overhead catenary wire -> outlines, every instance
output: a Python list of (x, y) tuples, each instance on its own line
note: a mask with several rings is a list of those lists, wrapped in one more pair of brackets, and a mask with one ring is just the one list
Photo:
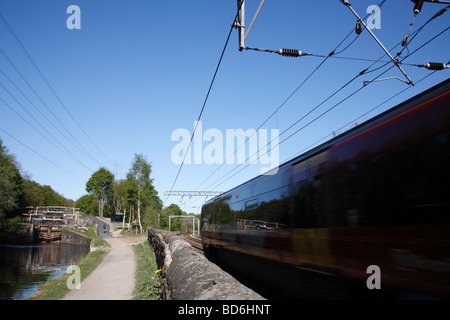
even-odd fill
[[(398, 56), (400, 56), (403, 51), (407, 46), (427, 24), (447, 11), (450, 6), (449, 5), (435, 14), (418, 29), (413, 33), (413, 37), (409, 41), (409, 36), (413, 23), (411, 23), (408, 33), (401, 43), (404, 48), (394, 58), (389, 52), (369, 29), (368, 31), (391, 59), (390, 61), (378, 61), (376, 62), (392, 63), (399, 68), (399, 69), (408, 80), (407, 82), (397, 77), (391, 77), (386, 79), (396, 78), (408, 84), (414, 85), (414, 84), (407, 74), (403, 70), (400, 65), (407, 65), (417, 67), (424, 67), (430, 70), (442, 70), (448, 68), (444, 63), (435, 63), (431, 62), (423, 64), (409, 64), (403, 63), (395, 58)], [(251, 50), (255, 51), (273, 53), (287, 57), (302, 57), (306, 56), (323, 57), (330, 57), (338, 59), (342, 59), (362, 61), (376, 61), (371, 59), (363, 58), (339, 57), (334, 55), (334, 51), (327, 56), (322, 54), (316, 54), (304, 52), (296, 49), (276, 49), (278, 50), (260, 48), (242, 47), (241, 50)], [(363, 22), (366, 18), (361, 19), (353, 9), (348, 1), (340, 1), (346, 5), (357, 16), (358, 22), (362, 23), (365, 29), (367, 29), (367, 25)], [(417, 9), (417, 3), (414, 10), (415, 16), (420, 12), (420, 8)], [(385, 1), (382, 1), (377, 7), (377, 11), (383, 5)], [(357, 33), (357, 37), (362, 32), (362, 28)], [(348, 45), (351, 45), (356, 39), (355, 39)], [(341, 52), (348, 48), (347, 47), (339, 52)]]
[(414, 10), (414, 16), (413, 21), (410, 25), (410, 28), (407, 34), (404, 38), (402, 42), (402, 46), (404, 47), (398, 54), (397, 52), (397, 56), (401, 56), (402, 51), (406, 49), (407, 49), (407, 47), (411, 42), (424, 27), (433, 20), (445, 13), (450, 7), (450, 5), (440, 10), (435, 14), (428, 20), (417, 30), (414, 33), (413, 38), (409, 39), (411, 29), (415, 19), (417, 15), (420, 11), (421, 7), (421, 4), (418, 8), (416, 3)]
[[(364, 88), (364, 86), (359, 88), (355, 91), (327, 110), (302, 127), (277, 144), (279, 145), (299, 132), (339, 105), (357, 93)], [(241, 172), (251, 164), (248, 164), (240, 170), (229, 177), (225, 181), (219, 182), (235, 171), (242, 164), (238, 164), (238, 166), (236, 166), (223, 176), (215, 181), (211, 185), (207, 187), (208, 190), (217, 188), (224, 183)], [(418, 83), (425, 79), (439, 70), (446, 68), (450, 65), (450, 60), (445, 64), (441, 64), (429, 65), (425, 64), (424, 66), (416, 65), (414, 66), (425, 67), (434, 71), (422, 78), (416, 83)], [(405, 57), (399, 62), (401, 62), (425, 46), (448, 30), (450, 27), (448, 27), (437, 34), (416, 49)], [(351, 123), (363, 116), (372, 111), (381, 105), (389, 101), (395, 97), (402, 93), (407, 89), (411, 88), (411, 86), (407, 86), (406, 89), (401, 90), (401, 91), (370, 110), (358, 118), (352, 121)], [(381, 56), (379, 60), (375, 60), (372, 65), (361, 72), (360, 75), (369, 73), (367, 70), (382, 58)], [(374, 80), (380, 77), (395, 66), (391, 66), (391, 67), (379, 74)], [(359, 77), (357, 76), (349, 82)], [(378, 70), (380, 68), (376, 68), (374, 71)], [(255, 155), (250, 155), (249, 158)], [(269, 144), (267, 142), (266, 148)], [(285, 130), (282, 134), (287, 131)], [(327, 137), (320, 139), (322, 140)], [(213, 188), (214, 184), (216, 186)]]
[[(277, 145), (280, 145), (287, 140), (316, 121), (323, 116), (329, 112), (334, 109), (357, 93), (362, 90), (366, 86), (362, 86), (355, 91), (348, 95), (343, 99), (338, 102), (303, 126), (293, 133), (278, 143)], [(213, 190), (217, 188), (241, 172), (245, 169), (250, 166), (250, 162), (236, 172), (230, 176), (229, 175), (239, 168), (243, 164), (239, 164), (229, 171), (224, 175), (215, 181), (206, 188), (209, 190)], [(407, 89), (412, 87), (408, 85), (405, 89), (395, 95), (382, 103), (383, 104), (387, 102)], [(395, 66), (392, 67), (384, 71), (373, 79), (377, 79), (392, 68)], [(421, 79), (416, 83), (418, 83), (438, 71), (434, 71)], [(272, 148), (274, 147), (273, 141), (266, 143), (266, 148), (270, 143)], [(245, 163), (250, 158), (257, 155), (257, 153), (249, 156), (244, 162)], [(356, 76), (345, 85), (342, 87), (344, 87), (358, 77)], [(362, 116), (372, 111), (381, 105), (381, 104), (367, 112)], [(361, 116), (346, 125), (348, 125), (359, 119)], [(302, 152), (314, 145), (314, 144), (304, 149)], [(286, 132), (289, 129), (286, 129), (282, 134)], [(445, 64), (449, 65), (450, 61)], [(320, 140), (323, 140), (327, 137), (325, 137)], [(259, 154), (256, 158), (259, 159)], [(229, 177), (225, 179), (228, 175)]]
[[(450, 26), (449, 26), (430, 39), (410, 53), (399, 61), (400, 63), (404, 60), (409, 57), (416, 52), (421, 49), (450, 29)], [(424, 67), (430, 70), (443, 70), (448, 68), (449, 63), (447, 62), (446, 64), (434, 63), (430, 63), (422, 65), (423, 66), (417, 65), (420, 67)], [(364, 85), (366, 85), (372, 81), (364, 81)], [(393, 68), (395, 66), (391, 66), (388, 70), (384, 71), (386, 72)]]
[[(257, 131), (283, 107), (297, 92), (312, 76), (315, 73), (321, 68), (328, 58), (332, 57), (336, 54), (336, 50), (344, 43), (353, 32), (353, 29), (351, 29), (341, 42), (327, 55), (321, 57), (325, 58), (321, 62), (304, 80), (283, 102), (258, 128), (255, 132)], [(219, 167), (210, 174), (195, 190), (197, 190), (217, 172), (218, 172), (224, 164), (223, 162)], [(247, 140), (251, 138), (251, 137), (246, 137), (246, 139), (233, 153), (227, 160), (234, 156), (239, 149), (246, 144)], [(357, 33), (357, 36), (343, 49), (339, 51), (339, 53), (343, 52), (351, 46), (359, 36)], [(284, 53), (287, 55), (293, 55), (297, 54), (301, 55), (303, 53), (297, 50), (297, 51), (285, 51)], [(244, 47), (243, 49), (253, 50), (260, 51), (265, 51), (269, 52), (272, 50), (265, 49), (261, 49)], [(378, 6), (379, 9), (385, 2), (385, 0), (382, 0)], [(238, 166), (229, 171), (225, 176), (232, 172), (238, 168)], [(214, 185), (214, 183), (206, 188), (209, 189)], [(217, 179), (218, 182), (224, 177)], [(371, 14), (369, 14), (363, 19), (365, 19)], [(303, 54), (308, 55), (304, 53)]]
[[(81, 151), (89, 157), (100, 165), (101, 165), (99, 161), (93, 157), (91, 153), (78, 141), (68, 129), (55, 114), (48, 105), (37, 92), (34, 88), (5, 52), (0, 47), (0, 52), (19, 76), (33, 93), (47, 110), (53, 117), (63, 130), (56, 130)], [(38, 109), (22, 91), (17, 86), (2, 70), (2, 73), (13, 85), (27, 100), (31, 104), (38, 110)], [(63, 131), (67, 132), (68, 134), (73, 140), (71, 140), (63, 134)], [(48, 120), (50, 124), (56, 128), (52, 121)], [(44, 114), (40, 111), (39, 111), (42, 115)]]
[[(280, 54), (281, 55), (291, 57), (302, 57), (306, 56), (322, 58), (328, 58), (346, 60), (369, 62), (383, 63), (387, 64), (392, 63), (392, 61), (376, 59), (365, 58), (355, 57), (346, 57), (331, 55), (318, 54), (302, 52), (302, 51), (294, 49), (279, 49), (275, 50), (267, 49), (253, 48), (247, 47), (244, 49), (251, 50), (260, 51)], [(423, 67), (427, 68), (431, 70), (437, 70), (433, 68), (438, 66), (434, 63), (417, 64), (409, 63), (405, 63), (399, 60), (395, 62), (402, 65), (417, 67)], [(447, 65), (440, 63), (440, 70), (447, 68)]]
[(14, 140), (34, 153), (38, 156), (45, 160), (56, 167), (65, 172), (73, 176), (81, 181), (83, 181), (83, 179), (82, 179), (66, 169), (60, 166), (54, 162), (50, 160), (46, 157), (41, 154), (21, 141), (5, 130), (1, 128), (0, 129), (0, 130), (7, 134), (9, 136)]
[[(326, 56), (321, 56), (324, 58), (319, 64), (300, 84), (272, 113), (272, 114), (261, 123), (258, 128), (255, 132), (257, 131), (279, 111), (298, 91), (324, 64), (327, 60), (329, 58), (334, 56), (336, 51), (348, 38), (353, 32), (353, 29), (351, 29), (341, 42)], [(230, 158), (234, 156), (239, 149), (246, 144), (247, 140), (251, 138), (254, 133), (250, 137), (246, 137), (246, 140), (239, 146), (237, 148), (230, 157), (208, 176), (195, 190), (197, 190), (217, 172), (222, 168), (222, 167)], [(359, 36), (359, 33), (345, 48), (339, 51), (339, 53), (343, 52), (351, 46)], [(261, 51), (266, 51), (264, 50), (271, 51), (267, 49), (247, 48), (243, 48), (245, 49)], [(382, 0), (378, 6), (379, 8), (384, 4), (385, 0)], [(212, 184), (206, 189), (208, 189), (214, 184)], [(295, 54), (295, 52), (290, 52), (291, 54)], [(363, 19), (365, 19), (370, 15), (368, 15)], [(236, 169), (236, 166), (232, 171)]]
[[(355, 123), (362, 118), (365, 118), (367, 115), (380, 107), (393, 99), (408, 90), (412, 88), (411, 86), (407, 86), (395, 94), (390, 97), (364, 113), (356, 118), (355, 118), (339, 128), (335, 131), (339, 132), (342, 130)], [(294, 154), (286, 158), (285, 160), (281, 161), (282, 163), (287, 161), (303, 153), (317, 145), (325, 140), (330, 138), (333, 133), (330, 133), (306, 147)], [(417, 81), (416, 84), (418, 84), (429, 77), (438, 71), (435, 71), (428, 74)], [(450, 61), (446, 63), (450, 65)]]
[[(55, 145), (53, 141), (52, 141), (39, 130), (34, 126), (19, 113), (8, 103), (4, 99), (0, 97), (0, 102), (1, 102), (17, 115), (33, 129), (53, 146), (70, 157), (72, 159), (77, 162), (89, 171), (94, 172), (82, 162), (74, 155), (61, 144), (58, 139), (56, 139), (43, 125), (43, 128), (47, 133), (58, 145)], [(27, 112), (30, 117), (37, 122), (36, 118), (27, 110), (23, 106), (20, 102), (16, 100), (17, 103)], [(0, 85), (3, 89), (9, 93), (5, 87), (0, 83)]]
[(8, 31), (11, 35), (20, 49), (22, 50), (33, 66), (39, 75), (43, 80), (60, 104), (79, 129), (92, 144), (105, 158), (111, 162), (113, 162), (99, 147), (86, 132), (70, 111), (69, 109), (62, 100), (41, 70), (36, 63), (26, 48), (20, 40), (12, 28), (2, 14), (0, 12), (0, 19), (3, 23)]
[[(76, 162), (80, 164), (87, 169), (92, 172), (92, 170), (72, 153), (71, 151), (67, 149), (65, 145), (61, 143), (59, 139), (58, 139), (48, 130), (46, 125), (42, 125), (36, 117), (15, 97), (11, 91), (7, 89), (5, 85), (0, 81), (0, 86), (26, 113), (32, 119), (36, 122), (38, 126), (44, 130), (47, 134), (57, 145), (56, 145), (46, 137), (45, 137), (43, 133), (34, 126), (33, 126), (22, 116), (4, 100), (2, 98), (1, 100), (5, 105), (15, 113), (31, 127), (48, 141), (54, 146), (61, 151), (67, 155)], [(0, 67), (0, 71), (15, 87), (25, 98), (27, 98), (23, 91), (18, 88), (4, 72)], [(32, 102), (28, 99), (31, 105), (37, 110), (48, 120)]]
[[(223, 48), (213, 76), (211, 81), (205, 98), (202, 107), (198, 116), (197, 121), (192, 134), (186, 151), (181, 164), (180, 165), (174, 180), (171, 187), (170, 192), (172, 192), (174, 188), (179, 176), (187, 155), (192, 143), (192, 141), (203, 113), (207, 102), (217, 74), (219, 69), (225, 52), (234, 27), (233, 25), (238, 17), (243, 2), (239, 6), (236, 14), (230, 29)], [(167, 196), (164, 202), (168, 199), (169, 196)]]
[[(326, 114), (363, 89), (367, 86), (364, 85), (351, 93), (337, 103), (332, 106), (315, 118), (278, 143), (277, 145), (281, 144)], [(242, 171), (251, 164), (248, 164), (222, 182), (218, 183), (219, 181), (223, 179), (238, 168), (242, 164), (239, 164), (236, 166), (226, 174), (206, 188), (209, 190), (213, 190), (221, 185)], [(370, 67), (362, 71), (336, 91), (330, 96), (320, 103), (320, 105), (327, 101), (330, 97), (334, 95), (367, 71)], [(407, 56), (403, 60), (409, 57), (442, 34), (450, 28), (448, 27), (422, 45)], [(394, 65), (381, 73), (371, 81), (368, 83), (372, 82), (394, 67)], [(280, 136), (287, 132), (294, 124), (293, 124), (281, 133)], [(258, 152), (254, 154), (249, 156), (246, 161), (250, 158), (255, 156)], [(270, 143), (272, 148), (273, 139), (272, 141), (267, 143), (266, 148)], [(303, 116), (301, 119), (296, 121), (295, 124), (304, 118)], [(259, 154), (256, 158), (259, 159)], [(213, 184), (216, 187), (212, 188)], [(317, 105), (316, 107), (313, 109), (317, 109)], [(217, 183), (219, 184), (215, 185)]]
[[(57, 132), (61, 134), (65, 139), (71, 143), (82, 152), (84, 151), (76, 144), (65, 135), (62, 131), (58, 129), (52, 121), (39, 109), (23, 91), (17, 85), (0, 67), (0, 72), (12, 85), (28, 102), (29, 104), (33, 106), (36, 111), (46, 120), (49, 125), (53, 127), (56, 131)], [(91, 159), (95, 161), (100, 165), (101, 165), (95, 158), (91, 157)], [(8, 93), (12, 95), (10, 92)], [(36, 119), (34, 120), (38, 122)], [(45, 125), (44, 128), (45, 130)]]
[[(372, 66), (376, 63), (385, 63), (382, 67), (374, 69), (375, 70), (370, 70), (368, 69), (372, 67), (367, 68), (360, 73), (365, 74), (367, 74), (374, 71), (386, 66), (388, 64), (393, 62), (391, 61), (385, 61), (381, 60), (382, 58), (375, 60), (373, 59), (357, 58), (339, 57), (335, 57), (338, 58), (346, 59), (350, 60), (354, 60), (369, 61), (374, 62)], [(214, 182), (208, 187), (205, 189), (210, 189), (211, 185), (212, 186), (221, 180), (225, 178), (231, 173), (237, 169), (240, 165), (240, 164), (234, 168), (226, 174)], [(431, 65), (425, 64), (421, 65), (415, 64), (408, 64), (403, 62), (404, 58), (401, 62), (400, 60), (399, 63), (403, 63), (405, 65), (409, 65), (417, 67), (428, 67), (429, 69), (429, 66), (433, 67), (432, 63)], [(203, 181), (201, 185), (203, 185), (213, 174), (219, 170), (221, 166), (213, 172)], [(333, 57), (334, 59), (334, 51), (327, 56), (325, 55), (316, 55), (314, 56), (327, 57)], [(305, 56), (310, 54), (302, 53), (298, 50), (298, 55)], [(388, 69), (380, 74), (377, 78), (384, 74), (386, 72), (391, 69)], [(265, 51), (269, 52), (272, 50), (262, 49), (257, 50), (260, 51)], [(351, 97), (349, 95), (348, 97), (340, 102), (341, 103), (347, 99)], [(298, 132), (298, 131), (293, 134), (284, 140), (291, 138), (290, 137)], [(290, 54), (295, 56), (295, 52), (290, 52)], [(356, 38), (350, 43), (354, 43), (357, 37)], [(362, 90), (363, 86), (357, 90)], [(420, 30), (414, 32), (416, 33), (422, 29), (418, 29)], [(440, 35), (440, 34), (433, 38), (433, 39)], [(352, 95), (357, 93), (355, 91)], [(407, 57), (411, 56), (410, 55), (409, 53)], [(436, 67), (437, 63), (433, 66)], [(344, 50), (348, 48), (348, 46), (344, 49)], [(313, 53), (309, 55), (313, 56)], [(358, 78), (358, 76), (354, 78), (354, 79)], [(272, 115), (276, 113), (275, 111)], [(225, 182), (224, 180), (221, 184)], [(217, 188), (220, 184), (216, 186)], [(323, 114), (319, 116), (319, 117), (323, 115)], [(339, 51), (342, 52), (343, 50)], [(314, 121), (317, 120), (316, 118)], [(444, 66), (444, 64), (441, 65)], [(327, 112), (330, 110), (326, 111)]]

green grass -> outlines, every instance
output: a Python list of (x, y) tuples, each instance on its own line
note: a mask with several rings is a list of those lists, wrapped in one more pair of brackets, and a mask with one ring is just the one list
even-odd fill
[[(57, 300), (63, 298), (68, 292), (70, 290), (67, 286), (67, 280), (72, 274), (67, 274), (59, 278), (47, 282), (47, 283), (39, 287), (36, 293), (26, 298), (26, 300)], [(78, 266), (81, 272), (81, 281), (87, 277), (101, 262), (108, 252), (109, 251), (97, 250), (89, 253), (86, 257)]]
[(134, 300), (161, 300), (162, 292), (162, 280), (160, 272), (155, 273), (158, 269), (156, 258), (153, 247), (147, 241), (134, 247), (137, 260), (136, 281), (136, 286), (134, 294)]
[(104, 246), (109, 247), (111, 246), (107, 241), (97, 235), (94, 229), (95, 229), (95, 225), (87, 225), (88, 229), (87, 231), (83, 232), (80, 231), (75, 229), (70, 229), (72, 230), (79, 233), (84, 235), (92, 239), (92, 242), (91, 242), (93, 246), (98, 247)]
[[(95, 231), (93, 230), (94, 226), (92, 224), (87, 231), (83, 232), (70, 228), (72, 230), (82, 234), (92, 239), (91, 244), (98, 248), (97, 250), (89, 252), (83, 261), (77, 266), (80, 268), (81, 276), (81, 281), (87, 277), (101, 262), (108, 252), (107, 248), (112, 247), (109, 243), (96, 235)], [(66, 283), (71, 274), (66, 274), (59, 278), (49, 281), (38, 288), (37, 292), (29, 296), (24, 300), (57, 300), (63, 298), (69, 290)]]

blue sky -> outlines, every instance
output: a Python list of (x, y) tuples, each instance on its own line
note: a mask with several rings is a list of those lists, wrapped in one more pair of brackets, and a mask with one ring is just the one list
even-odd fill
[[(41, 184), (46, 184), (65, 196), (75, 200), (85, 193), (85, 183), (101, 164), (124, 179), (135, 153), (143, 153), (152, 164), (154, 184), (165, 204), (178, 203), (185, 211), (198, 213), (205, 198), (164, 197), (164, 192), (171, 188), (179, 167), (171, 158), (171, 152), (178, 142), (170, 140), (172, 133), (179, 128), (192, 132), (204, 100), (237, 8), (235, 0), (209, 1), (103, 0), (87, 1), (42, 0), (38, 1), (4, 0), (0, 2), (0, 11), (52, 88), (47, 85), (4, 24), (0, 20), (0, 47), (6, 55), (0, 54), (0, 98), (0, 129), (0, 137), (26, 173)], [(317, 57), (286, 58), (275, 54), (238, 50), (237, 30), (234, 30), (202, 116), (203, 131), (216, 128), (225, 135), (226, 129), (257, 129), (291, 94), (324, 59)], [(355, 26), (356, 18), (339, 0), (317, 1), (267, 0), (246, 41), (246, 46), (271, 49), (290, 48), (319, 55), (328, 55)], [(279, 146), (279, 160), (283, 162), (356, 119), (360, 123), (449, 77), (449, 68), (433, 74), (415, 86), (409, 86), (397, 79), (372, 83), (332, 110), (298, 132)], [(264, 129), (279, 129), (280, 134), (373, 62), (330, 58), (311, 77), (264, 125)], [(252, 164), (228, 180), (226, 174), (235, 167), (203, 164), (185, 164), (182, 169), (173, 190), (227, 190), (259, 174), (260, 166)], [(387, 48), (391, 49), (403, 39), (413, 18), (413, 3), (408, 0), (386, 0), (381, 9), (381, 28), (372, 30)], [(450, 31), (446, 31), (406, 59), (405, 63), (447, 62), (450, 57)], [(353, 81), (280, 137), (280, 141), (361, 87), (363, 80), (371, 80), (387, 69), (389, 65)], [(339, 57), (379, 59), (384, 53), (365, 30)], [(407, 48), (412, 52), (448, 27), (450, 11), (425, 26)], [(411, 30), (416, 30), (445, 5), (425, 3)], [(66, 8), (76, 4), (81, 10), (81, 29), (68, 30)], [(432, 72), (427, 69), (404, 65), (404, 69), (415, 83)], [(360, 16), (365, 16), (367, 7), (379, 1), (352, 1), (353, 7)], [(246, 19), (248, 25), (260, 1), (246, 0)], [(382, 77), (404, 77), (397, 68), (391, 68)], [(336, 52), (345, 48), (355, 37), (354, 31)], [(404, 89), (408, 89), (371, 112), (367, 112)], [(54, 163), (46, 161), (14, 139), (20, 141)], [(394, 55), (399, 51), (398, 47), (390, 51)], [(384, 65), (378, 62), (370, 70)]]

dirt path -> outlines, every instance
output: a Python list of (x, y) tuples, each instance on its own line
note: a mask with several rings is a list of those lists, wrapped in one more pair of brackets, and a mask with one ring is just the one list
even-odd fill
[(120, 237), (117, 233), (113, 233), (113, 237), (106, 239), (111, 245), (111, 249), (97, 268), (85, 279), (81, 283), (81, 289), (72, 289), (62, 300), (129, 300), (133, 298), (133, 293), (135, 286), (135, 277), (136, 263), (134, 251), (132, 244), (142, 242), (142, 238), (126, 237)]

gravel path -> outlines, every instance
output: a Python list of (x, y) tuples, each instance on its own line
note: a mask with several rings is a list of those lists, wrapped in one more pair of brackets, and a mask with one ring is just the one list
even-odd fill
[(129, 300), (133, 298), (133, 292), (135, 288), (135, 277), (136, 263), (134, 251), (132, 243), (141, 243), (145, 237), (136, 238), (132, 237), (120, 237), (115, 231), (112, 238), (105, 238), (111, 245), (111, 250), (104, 258), (97, 268), (85, 279), (81, 283), (81, 289), (72, 289), (62, 300)]

